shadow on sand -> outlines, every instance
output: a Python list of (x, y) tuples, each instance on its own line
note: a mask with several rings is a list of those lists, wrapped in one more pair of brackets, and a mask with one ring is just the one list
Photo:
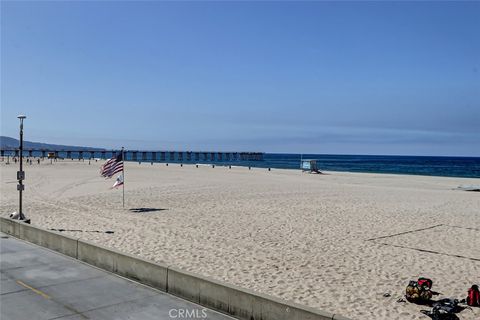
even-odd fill
[(131, 208), (130, 211), (138, 213), (146, 213), (148, 212), (163, 211), (168, 209), (158, 208)]

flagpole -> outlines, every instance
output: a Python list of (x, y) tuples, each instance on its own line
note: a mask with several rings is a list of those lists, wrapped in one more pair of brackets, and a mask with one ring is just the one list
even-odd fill
[(124, 156), (124, 147), (122, 147), (122, 159), (123, 163), (122, 172), (123, 179), (122, 190), (122, 205), (124, 209), (125, 199), (125, 188), (124, 190), (125, 184), (125, 171), (124, 169), (126, 164), (126, 160)]

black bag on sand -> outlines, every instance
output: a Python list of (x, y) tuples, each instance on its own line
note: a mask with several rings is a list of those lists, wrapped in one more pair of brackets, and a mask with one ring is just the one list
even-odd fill
[(455, 320), (459, 319), (456, 314), (464, 309), (458, 305), (458, 299), (446, 299), (442, 299), (434, 303), (431, 311), (422, 310), (422, 314), (423, 313), (429, 316), (434, 320)]

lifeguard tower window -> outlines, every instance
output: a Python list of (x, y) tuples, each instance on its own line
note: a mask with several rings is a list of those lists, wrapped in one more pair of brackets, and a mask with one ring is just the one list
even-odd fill
[(318, 173), (319, 171), (318, 169), (316, 160), (302, 160), (301, 163), (301, 167), (302, 171), (305, 171)]

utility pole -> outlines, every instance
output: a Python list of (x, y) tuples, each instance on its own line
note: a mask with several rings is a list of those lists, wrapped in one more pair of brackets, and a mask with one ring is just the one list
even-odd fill
[(16, 117), (20, 119), (20, 169), (17, 173), (17, 178), (18, 182), (17, 189), (19, 192), (19, 219), (21, 220), (25, 220), (25, 215), (23, 214), (22, 207), (22, 192), (24, 189), (23, 181), (25, 178), (25, 174), (23, 170), (23, 120), (27, 117), (24, 115), (18, 115), (20, 116)]

